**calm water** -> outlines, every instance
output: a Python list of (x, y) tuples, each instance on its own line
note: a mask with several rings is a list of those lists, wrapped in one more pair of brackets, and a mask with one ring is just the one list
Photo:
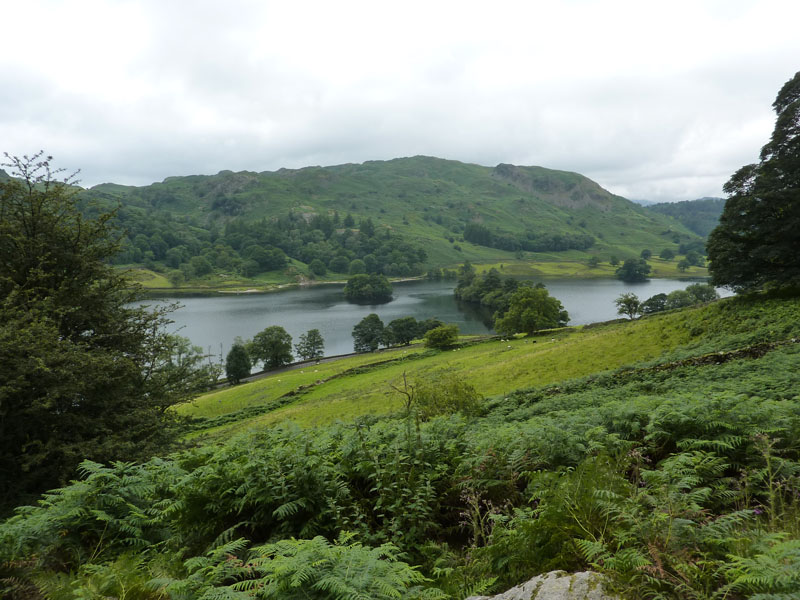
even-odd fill
[[(301, 334), (313, 328), (319, 329), (325, 341), (325, 355), (333, 355), (353, 352), (352, 329), (364, 316), (376, 312), (385, 324), (394, 319), (405, 316), (413, 316), (419, 320), (434, 317), (448, 323), (457, 323), (462, 333), (481, 334), (490, 331), (483, 322), (480, 312), (469, 306), (457, 303), (451, 295), (455, 282), (416, 281), (394, 284), (394, 298), (390, 303), (374, 306), (354, 305), (345, 301), (341, 286), (320, 286), (268, 294), (248, 294), (176, 299), (184, 306), (172, 314), (175, 330), (209, 353), (226, 355), (235, 337), (249, 338), (269, 325), (279, 325), (285, 328), (296, 342)], [(614, 301), (621, 293), (632, 291), (643, 300), (653, 295), (684, 288), (691, 282), (674, 280), (652, 280), (644, 283), (630, 284), (615, 280), (548, 280), (546, 284), (550, 294), (560, 300), (569, 313), (573, 325), (583, 324), (617, 318)]]

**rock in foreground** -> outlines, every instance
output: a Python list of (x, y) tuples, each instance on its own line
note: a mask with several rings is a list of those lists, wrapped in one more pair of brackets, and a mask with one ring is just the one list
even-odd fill
[(561, 571), (554, 571), (533, 578), (527, 582), (510, 589), (503, 593), (495, 596), (472, 596), (466, 600), (619, 600), (618, 597), (607, 594), (603, 587), (603, 577), (597, 573), (591, 572), (582, 572), (571, 574)]

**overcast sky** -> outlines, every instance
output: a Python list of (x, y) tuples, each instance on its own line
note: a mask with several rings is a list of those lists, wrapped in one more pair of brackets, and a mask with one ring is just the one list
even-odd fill
[(637, 0), (419, 1), (199, 1), (26, 0), (2, 3), (0, 46), (0, 150), (21, 156), (42, 149), (55, 156), (58, 167), (80, 168), (83, 186), (109, 181), (142, 186), (172, 175), (211, 174), (224, 169), (261, 171), (391, 158), (423, 154), (492, 166), (502, 162), (578, 171), (627, 198), (663, 201), (722, 195), (721, 186), (739, 166), (755, 161), (775, 122), (770, 106), (781, 85), (800, 69), (800, 3), (796, 0), (675, 0), (656, 2)]

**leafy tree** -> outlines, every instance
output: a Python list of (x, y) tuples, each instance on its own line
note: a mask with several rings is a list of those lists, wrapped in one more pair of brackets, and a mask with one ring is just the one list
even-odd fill
[(691, 265), (688, 260), (684, 259), (682, 259), (677, 264), (678, 271), (685, 272), (691, 267)]
[(719, 299), (719, 295), (716, 290), (712, 285), (700, 283), (695, 283), (686, 287), (686, 291), (693, 297), (696, 303), (704, 303), (713, 301)]
[(759, 163), (745, 166), (733, 174), (723, 189), (729, 195), (717, 227), (710, 235), (707, 245), (712, 283), (718, 286), (726, 286), (736, 291), (760, 289), (766, 286), (797, 286), (800, 282), (800, 262), (797, 255), (800, 240), (800, 71), (780, 89), (773, 105), (777, 118), (771, 138), (761, 151)]
[(419, 321), (417, 324), (417, 329), (416, 338), (422, 338), (430, 330), (441, 326), (445, 324), (438, 319), (434, 318), (430, 318), (423, 321)]
[(685, 290), (676, 290), (669, 293), (666, 298), (665, 307), (668, 310), (686, 307), (693, 305), (695, 303), (694, 296)]
[(173, 287), (180, 287), (185, 281), (185, 277), (183, 272), (179, 270), (173, 270), (168, 275), (168, 279), (170, 283)]
[(409, 345), (411, 341), (417, 337), (419, 332), (419, 324), (414, 317), (408, 316), (391, 321), (386, 328), (387, 341), (391, 341), (393, 344), (404, 345)]
[(376, 313), (371, 313), (362, 319), (353, 329), (352, 334), (354, 341), (354, 349), (356, 353), (371, 352), (377, 350), (380, 345), (385, 342), (384, 324)]
[(108, 261), (119, 248), (118, 237), (110, 225), (113, 214), (104, 213), (92, 220), (82, 217), (70, 179), (58, 181), (50, 165), (51, 158), (40, 153), (30, 157), (8, 157), (13, 177), (0, 181), (0, 397), (0, 509), (65, 482), (83, 458), (101, 461), (143, 459), (170, 446), (178, 423), (175, 414), (166, 408), (190, 397), (214, 378), (213, 370), (203, 364), (203, 357), (182, 340), (164, 333), (170, 307), (151, 310), (135, 305), (140, 290)]
[(265, 368), (275, 368), (292, 362), (293, 358), (291, 353), (292, 347), (292, 338), (284, 328), (280, 326), (270, 326), (255, 335), (252, 341), (248, 346), (248, 352), (253, 361), (263, 361)]
[(457, 325), (453, 324), (446, 324), (434, 328), (428, 331), (425, 335), (425, 346), (438, 349), (446, 349), (456, 344), (458, 340), (459, 330)]
[(685, 260), (691, 265), (700, 267), (704, 266), (704, 260), (702, 254), (694, 250), (690, 250), (690, 251), (686, 253)]
[(644, 249), (643, 251), (642, 249), (640, 256), (643, 260), (647, 260), (651, 258), (652, 256), (652, 251), (648, 249)]
[(621, 315), (627, 315), (632, 321), (641, 312), (642, 306), (640, 301), (636, 294), (630, 293), (623, 293), (615, 300), (615, 304), (617, 307), (617, 313)]
[(659, 293), (642, 302), (641, 307), (641, 311), (645, 314), (650, 314), (666, 310), (667, 295), (663, 293)]
[(537, 331), (566, 325), (569, 320), (569, 316), (559, 300), (550, 296), (545, 287), (522, 286), (511, 297), (508, 311), (501, 317), (496, 319), (495, 328), (501, 335), (512, 335), (516, 333), (524, 333), (531, 335)]
[(226, 363), (225, 367), (227, 380), (233, 385), (237, 385), (240, 381), (249, 375), (252, 367), (251, 360), (246, 348), (240, 344), (234, 344), (230, 350), (226, 357)]
[(351, 302), (368, 303), (378, 303), (390, 301), (392, 297), (392, 287), (388, 280), (384, 275), (376, 274), (358, 274), (349, 278), (343, 290), (346, 299)]
[(355, 259), (350, 262), (348, 271), (350, 275), (362, 274), (366, 273), (366, 267), (365, 262), (361, 259)]
[(299, 336), (299, 341), (295, 346), (295, 352), (304, 360), (309, 360), (322, 357), (324, 354), (324, 340), (319, 330), (315, 328), (310, 330), (306, 333)]
[(660, 257), (664, 260), (670, 260), (674, 258), (675, 257), (675, 253), (672, 249), (668, 248), (664, 248), (660, 253)]
[(628, 282), (641, 282), (646, 280), (651, 270), (650, 265), (643, 259), (626, 259), (621, 267), (618, 268), (615, 272), (616, 276), (623, 281)]
[(320, 259), (316, 258), (311, 261), (309, 265), (309, 269), (310, 273), (316, 276), (323, 276), (327, 273), (327, 269), (324, 263)]
[(617, 256), (616, 255), (612, 255), (609, 260), (610, 265), (612, 266), (616, 266), (619, 264), (619, 260)]
[(598, 257), (596, 256), (591, 256), (588, 261), (588, 263), (587, 263), (590, 268), (594, 268), (598, 266), (600, 261)]
[(330, 263), (329, 267), (333, 272), (340, 273), (347, 273), (350, 265), (350, 261), (344, 256), (339, 255), (333, 258)]

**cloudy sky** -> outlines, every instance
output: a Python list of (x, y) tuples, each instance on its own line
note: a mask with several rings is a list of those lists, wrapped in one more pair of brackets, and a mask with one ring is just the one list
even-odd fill
[(0, 150), (19, 155), (45, 149), (61, 167), (80, 168), (85, 187), (106, 181), (142, 185), (173, 175), (210, 174), (224, 169), (261, 171), (425, 154), (492, 166), (501, 162), (579, 171), (614, 192), (633, 199), (680, 200), (722, 194), (721, 186), (736, 168), (754, 161), (773, 128), (772, 102), (780, 86), (800, 68), (800, 3), (795, 0), (708, 0), (653, 2), (639, 0), (415, 1), (140, 0), (4, 1), (0, 42)]

